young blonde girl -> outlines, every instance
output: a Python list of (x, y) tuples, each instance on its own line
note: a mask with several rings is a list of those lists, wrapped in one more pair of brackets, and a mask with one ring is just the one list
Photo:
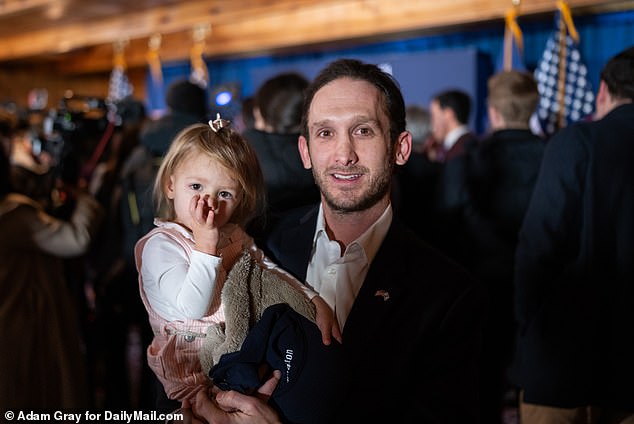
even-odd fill
[[(169, 398), (179, 400), (190, 399), (200, 390), (211, 384), (207, 370), (203, 370), (197, 357), (208, 327), (225, 322), (220, 296), (227, 275), (245, 249), (263, 267), (272, 271), (304, 292), (316, 306), (318, 324), (327, 345), (333, 326), (332, 313), (323, 300), (269, 260), (244, 230), (244, 225), (256, 214), (263, 203), (263, 177), (255, 154), (246, 141), (228, 126), (228, 122), (219, 118), (208, 125), (198, 124), (190, 126), (176, 136), (160, 167), (155, 181), (154, 194), (159, 213), (155, 221), (156, 228), (139, 240), (135, 249), (141, 296), (148, 312), (154, 338), (147, 351), (149, 365), (163, 385)], [(340, 340), (338, 330), (331, 333)]]

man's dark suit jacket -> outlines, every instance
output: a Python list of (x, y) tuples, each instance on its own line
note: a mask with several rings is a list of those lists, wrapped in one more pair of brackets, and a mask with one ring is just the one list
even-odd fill
[[(465, 181), (461, 184), (467, 189), (463, 214), (470, 247), (467, 269), (472, 270), (475, 275), (491, 283), (497, 283), (503, 286), (498, 288), (511, 291), (513, 276), (513, 266), (518, 232), (529, 204), (540, 167), (546, 142), (527, 129), (503, 129), (492, 132), (488, 137), (466, 152), (465, 171)], [(507, 303), (513, 302), (509, 297)]]
[(468, 249), (463, 220), (462, 211), (465, 200), (465, 168), (466, 152), (476, 147), (480, 140), (473, 134), (469, 132), (461, 136), (447, 153), (445, 160), (439, 172), (432, 202), (433, 214), (432, 219), (433, 227), (429, 234), (428, 242), (455, 261), (465, 266), (471, 253)]
[(460, 156), (464, 154), (465, 152), (472, 144), (477, 143), (478, 139), (475, 134), (468, 132), (459, 137), (449, 150), (445, 153), (444, 162), (447, 162)]
[[(343, 346), (353, 378), (347, 396), (343, 397), (333, 422), (456, 423), (477, 423), (477, 367), (481, 332), (482, 292), (459, 267), (422, 242), (394, 220), (370, 268), (368, 274), (352, 307), (343, 332)], [(312, 249), (318, 208), (293, 211), (280, 222), (268, 239), (268, 255), (303, 282)], [(380, 295), (382, 290), (389, 298)]]
[(634, 412), (634, 261), (634, 103), (617, 107), (599, 121), (577, 123), (561, 131), (548, 142), (536, 186), (521, 230), (516, 258), (515, 289), (519, 336), (513, 372), (514, 381), (525, 391), (524, 398), (527, 402), (564, 407), (577, 407), (591, 404)]

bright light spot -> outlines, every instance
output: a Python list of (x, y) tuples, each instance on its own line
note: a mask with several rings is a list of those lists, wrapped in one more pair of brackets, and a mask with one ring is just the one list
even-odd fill
[(215, 102), (217, 106), (224, 106), (231, 102), (232, 98), (232, 94), (231, 93), (227, 91), (223, 91), (223, 92), (218, 93), (215, 98)]

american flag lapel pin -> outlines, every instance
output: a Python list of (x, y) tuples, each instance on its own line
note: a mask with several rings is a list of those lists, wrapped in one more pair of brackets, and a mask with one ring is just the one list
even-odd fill
[(376, 290), (375, 296), (379, 296), (383, 298), (384, 301), (388, 301), (390, 299), (390, 295), (388, 291), (384, 290), (378, 290), (377, 292)]

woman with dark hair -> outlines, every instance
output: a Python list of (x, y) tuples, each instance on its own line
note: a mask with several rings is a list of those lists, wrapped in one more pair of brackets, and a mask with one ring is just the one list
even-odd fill
[(297, 145), (300, 128), (304, 91), (308, 85), (308, 81), (298, 73), (283, 73), (275, 76), (263, 83), (256, 93), (254, 106), (255, 128), (244, 132), (244, 136), (254, 149), (261, 165), (267, 192), (267, 200), (268, 210), (271, 216), (293, 208), (317, 202), (319, 198), (319, 193), (314, 183), (311, 172), (303, 167)]

